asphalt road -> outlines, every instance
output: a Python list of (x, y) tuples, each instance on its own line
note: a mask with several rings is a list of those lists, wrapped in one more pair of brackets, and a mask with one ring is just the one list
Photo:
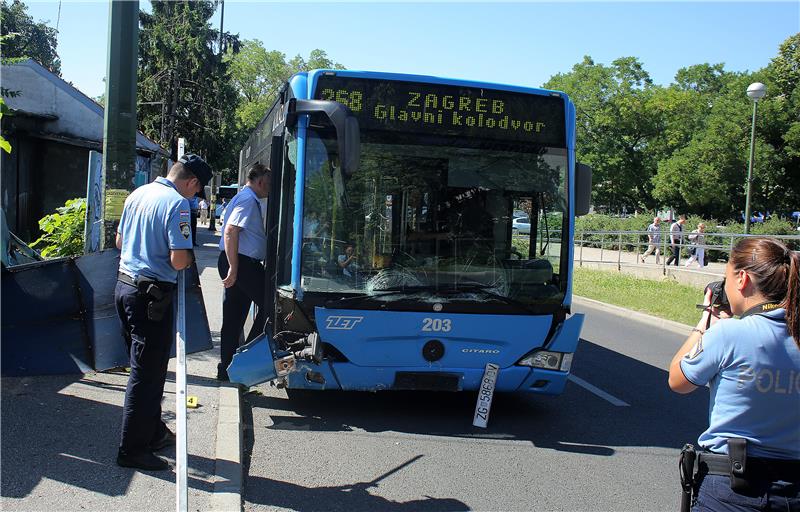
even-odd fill
[(683, 339), (681, 335), (586, 306), (575, 309), (589, 314), (573, 367), (574, 381), (570, 381), (563, 396), (500, 395), (495, 397), (487, 430), (470, 426), (476, 397), (471, 393), (448, 394), (414, 393), (308, 393), (289, 399), (285, 391), (264, 385), (243, 397), (242, 410), (246, 428), (244, 510), (407, 511), (495, 510), (670, 511), (679, 509), (677, 454), (683, 443), (696, 439), (706, 423), (708, 393), (705, 387), (688, 396), (677, 396), (668, 390), (666, 366)]

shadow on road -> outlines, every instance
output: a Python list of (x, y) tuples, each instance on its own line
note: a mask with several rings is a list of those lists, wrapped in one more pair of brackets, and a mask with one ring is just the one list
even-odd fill
[[(468, 506), (459, 500), (450, 498), (436, 498), (429, 496), (421, 499), (399, 502), (371, 494), (369, 490), (377, 486), (384, 479), (421, 459), (424, 455), (418, 455), (368, 482), (357, 482), (349, 485), (308, 487), (288, 482), (250, 475), (246, 479), (246, 496), (249, 503), (258, 504), (294, 510), (359, 511), (416, 512), (438, 511), (443, 512), (469, 510)], [(251, 447), (253, 440), (251, 429), (245, 442)], [(245, 457), (245, 474), (249, 473), (250, 458)], [(252, 418), (247, 411), (244, 418), (252, 424)]]
[(476, 395), (472, 393), (390, 392), (371, 393), (355, 392), (289, 392), (290, 400), (254, 394), (245, 395), (245, 406), (291, 412), (292, 414), (271, 413), (272, 429), (324, 431), (346, 431), (361, 429), (370, 432), (393, 431), (436, 436), (518, 440), (527, 440), (537, 447), (609, 457), (615, 453), (614, 447), (646, 447), (679, 448), (685, 443), (694, 440), (707, 424), (708, 389), (702, 387), (687, 397), (669, 391), (666, 371), (581, 339), (572, 373), (627, 403), (629, 407), (617, 407), (570, 381), (563, 395), (554, 397), (519, 394), (501, 394), (495, 396), (488, 429), (471, 427)]
[[(0, 430), (2, 455), (0, 496), (10, 498), (26, 498), (44, 478), (108, 496), (128, 495), (135, 470), (120, 467), (115, 464), (125, 385), (86, 379), (76, 375), (63, 376), (10, 378), (2, 378), (2, 425)], [(207, 480), (214, 472), (214, 459), (188, 455), (189, 487), (211, 493), (214, 484)], [(175, 472), (149, 472), (148, 474), (166, 481), (175, 482)], [(69, 501), (65, 496), (64, 509), (78, 508), (79, 504)], [(161, 453), (173, 460), (175, 454), (173, 449)], [(70, 386), (81, 386), (79, 397), (70, 393), (78, 391)]]

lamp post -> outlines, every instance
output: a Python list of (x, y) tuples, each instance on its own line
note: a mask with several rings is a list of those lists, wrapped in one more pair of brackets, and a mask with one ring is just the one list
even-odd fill
[(766, 93), (766, 87), (763, 83), (757, 82), (749, 85), (747, 91), (747, 96), (752, 100), (754, 105), (752, 118), (750, 150), (746, 192), (745, 224), (744, 233), (749, 235), (750, 229), (750, 203), (752, 184), (752, 172), (754, 159), (755, 137), (755, 128), (757, 108), (757, 103)]

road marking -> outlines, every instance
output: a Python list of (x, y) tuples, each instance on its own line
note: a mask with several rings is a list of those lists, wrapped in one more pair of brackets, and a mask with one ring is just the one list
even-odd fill
[(568, 379), (594, 394), (602, 398), (616, 406), (623, 407), (630, 406), (627, 403), (617, 398), (576, 376), (569, 374)]

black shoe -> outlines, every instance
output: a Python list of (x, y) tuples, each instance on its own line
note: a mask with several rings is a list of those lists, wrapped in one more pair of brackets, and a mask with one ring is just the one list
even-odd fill
[(148, 471), (160, 471), (169, 469), (169, 465), (167, 461), (157, 456), (150, 452), (146, 452), (132, 455), (126, 453), (122, 450), (119, 450), (116, 462), (119, 466), (138, 469)]
[(173, 449), (176, 445), (176, 435), (168, 429), (164, 433), (158, 440), (151, 442), (150, 447), (152, 451), (160, 451), (160, 450), (172, 447)]
[(229, 375), (228, 377), (227, 371), (221, 370), (223, 371), (218, 371), (217, 376), (217, 380), (223, 382), (230, 382)]

